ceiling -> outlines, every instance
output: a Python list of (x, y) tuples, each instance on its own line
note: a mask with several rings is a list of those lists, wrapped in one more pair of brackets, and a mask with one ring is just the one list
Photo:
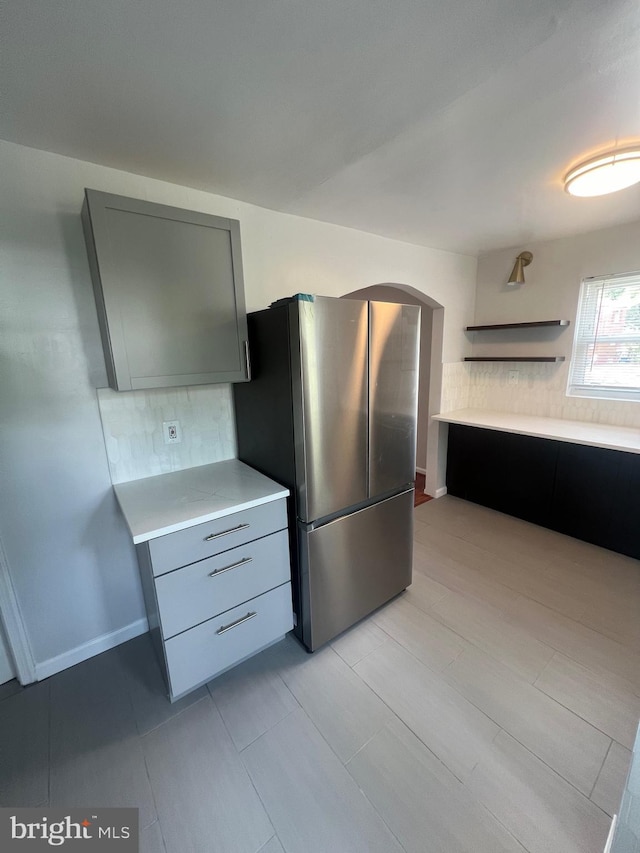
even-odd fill
[(0, 138), (225, 195), (271, 208), (424, 245), (472, 254), (640, 219), (640, 186), (598, 199), (577, 199), (564, 194), (560, 178), (576, 158), (640, 138), (640, 3), (631, 0), (220, 0), (3, 0)]

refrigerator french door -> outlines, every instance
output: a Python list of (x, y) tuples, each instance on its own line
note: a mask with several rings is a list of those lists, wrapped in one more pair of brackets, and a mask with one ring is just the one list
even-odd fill
[(411, 584), (413, 502), (420, 311), (419, 307), (301, 295), (248, 316), (254, 380), (234, 387), (239, 458), (288, 486), (292, 493), (289, 509), (296, 633), (310, 651), (319, 647)]

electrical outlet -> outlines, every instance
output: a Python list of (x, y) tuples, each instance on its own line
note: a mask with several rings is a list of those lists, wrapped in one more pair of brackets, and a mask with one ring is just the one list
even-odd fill
[(165, 444), (176, 444), (182, 442), (182, 435), (179, 421), (167, 421), (162, 424), (163, 435)]
[(510, 370), (508, 373), (508, 385), (517, 385), (519, 381), (519, 370)]

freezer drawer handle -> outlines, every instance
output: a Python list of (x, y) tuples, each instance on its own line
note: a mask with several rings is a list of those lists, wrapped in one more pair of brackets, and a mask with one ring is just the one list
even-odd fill
[(250, 527), (250, 524), (246, 523), (233, 528), (215, 534), (211, 534), (205, 537), (203, 541), (207, 542), (248, 528)]
[(244, 623), (253, 618), (257, 615), (257, 612), (248, 612), (245, 616), (228, 625), (220, 627), (216, 632), (217, 635), (220, 635)]
[(219, 569), (213, 571), (207, 576), (214, 577), (218, 575), (251, 562), (252, 562), (253, 558), (251, 557), (246, 557), (235, 563)]

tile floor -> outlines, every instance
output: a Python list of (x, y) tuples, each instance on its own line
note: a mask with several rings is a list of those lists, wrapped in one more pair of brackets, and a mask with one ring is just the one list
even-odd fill
[(622, 790), (640, 712), (640, 563), (483, 508), (449, 497), (416, 508), (414, 583), (407, 592), (319, 652), (309, 655), (290, 637), (173, 706), (166, 699), (147, 635), (23, 690), (13, 683), (0, 687), (0, 805), (139, 806), (142, 853), (352, 853), (436, 853), (601, 853)]

